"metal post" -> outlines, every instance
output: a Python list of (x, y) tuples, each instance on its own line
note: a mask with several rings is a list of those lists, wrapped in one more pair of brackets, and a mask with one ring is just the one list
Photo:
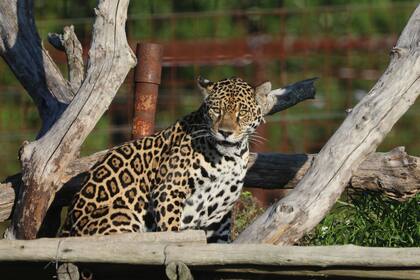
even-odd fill
[(154, 133), (155, 118), (158, 90), (161, 80), (161, 70), (163, 49), (161, 45), (150, 43), (138, 43), (136, 49), (136, 54), (138, 62), (134, 76), (134, 91), (134, 112), (132, 132), (132, 139), (137, 139)]

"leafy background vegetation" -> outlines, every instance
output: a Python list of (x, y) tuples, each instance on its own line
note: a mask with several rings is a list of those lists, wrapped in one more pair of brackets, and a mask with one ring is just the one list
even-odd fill
[[(271, 39), (279, 38), (289, 42), (301, 37), (307, 40), (352, 38), (367, 42), (380, 38), (397, 38), (418, 1), (364, 0), (297, 0), (269, 1), (233, 0), (190, 0), (184, 1), (146, 0), (142, 1), (131, 1), (127, 26), (128, 37), (131, 42), (140, 41), (167, 42), (183, 40), (227, 40), (249, 38), (262, 35)], [(266, 150), (296, 153), (316, 153), (339, 125), (345, 116), (345, 109), (350, 108), (370, 89), (387, 65), (389, 46), (383, 48), (324, 51), (307, 51), (295, 54), (287, 54), (282, 58), (264, 62), (266, 76), (276, 87), (309, 77), (317, 76), (321, 78), (317, 84), (317, 99), (312, 102), (306, 102), (270, 118), (266, 127)], [(405, 203), (397, 203), (373, 194), (362, 194), (355, 196), (345, 195), (318, 227), (303, 240), (302, 244), (315, 244), (324, 245), (349, 243), (371, 246), (420, 246), (419, 229), (420, 200), (418, 196)], [(34, 139), (39, 125), (39, 118), (32, 102), (6, 65), (0, 61), (0, 150), (1, 178), (18, 172), (20, 168), (16, 152), (23, 141)], [(231, 64), (164, 66), (162, 76), (162, 83), (159, 94), (157, 124), (159, 128), (167, 126), (175, 119), (196, 108), (201, 98), (196, 93), (193, 78), (200, 74), (215, 80), (235, 75), (253, 82), (256, 67), (252, 63)], [(85, 46), (89, 45), (95, 0), (61, 0), (51, 1), (35, 1), (35, 13), (40, 36), (45, 41), (48, 32), (61, 32), (63, 26), (73, 24), (78, 35)], [(111, 146), (128, 139), (131, 115), (127, 113), (131, 97), (131, 84), (124, 84), (113, 103), (110, 112), (103, 117), (87, 140), (82, 151), (83, 156)], [(409, 153), (415, 155), (420, 155), (420, 126), (420, 105), (418, 101), (397, 124), (378, 149), (384, 151), (403, 144)], [(246, 191), (236, 209), (235, 235), (239, 232), (255, 217), (263, 211), (256, 200)], [(349, 78), (342, 74), (351, 69), (355, 74)], [(58, 65), (66, 74), (65, 62)]]

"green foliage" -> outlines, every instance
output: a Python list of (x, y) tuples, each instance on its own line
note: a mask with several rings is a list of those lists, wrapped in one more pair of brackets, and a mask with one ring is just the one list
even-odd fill
[(301, 241), (300, 245), (320, 245), (351, 244), (364, 246), (397, 247), (416, 247), (420, 246), (420, 194), (406, 202), (402, 203), (397, 202), (376, 194), (366, 193), (362, 193), (348, 199), (349, 202), (339, 201), (334, 208), (313, 231), (309, 234)]

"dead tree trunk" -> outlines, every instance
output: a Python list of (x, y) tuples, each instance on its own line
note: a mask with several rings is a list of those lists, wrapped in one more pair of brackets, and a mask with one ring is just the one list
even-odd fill
[[(32, 12), (32, 1), (15, 0), (11, 1), (1, 0), (0, 5), (0, 26), (1, 30), (0, 53), (37, 104), (43, 123), (38, 140), (23, 145), (20, 154), (24, 185), (19, 195), (11, 226), (7, 233), (8, 238), (30, 239), (35, 238), (50, 203), (58, 187), (63, 183), (62, 176), (68, 164), (77, 157), (80, 146), (108, 107), (131, 67), (135, 66), (135, 57), (127, 42), (125, 32), (125, 23), (129, 0), (100, 0), (97, 8), (92, 41), (85, 78), (81, 81), (80, 69), (70, 69), (70, 76), (74, 81), (65, 81), (56, 66), (42, 46), (35, 27)], [(72, 32), (65, 29), (63, 45), (67, 52), (70, 67), (80, 67), (81, 52), (70, 50), (66, 40)]]
[(391, 60), (387, 69), (377, 83), (371, 90), (351, 112), (337, 131), (329, 140), (317, 156), (312, 166), (296, 187), (289, 195), (272, 206), (240, 235), (234, 242), (238, 243), (271, 243), (283, 245), (292, 244), (317, 225), (334, 204), (348, 183), (353, 173), (364, 159), (375, 149), (397, 121), (408, 109), (414, 102), (420, 93), (420, 47), (420, 4), (408, 22), (391, 54)]

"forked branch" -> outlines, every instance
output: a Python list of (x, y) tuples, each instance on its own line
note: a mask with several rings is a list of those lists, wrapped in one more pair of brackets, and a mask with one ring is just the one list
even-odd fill
[[(72, 91), (66, 88), (72, 95), (65, 95), (67, 103), (71, 100), (65, 111), (57, 116), (41, 138), (22, 147), (20, 157), (22, 168), (24, 187), (19, 195), (11, 226), (8, 231), (8, 238), (17, 238), (30, 239), (35, 238), (49, 205), (52, 201), (56, 191), (62, 184), (62, 177), (68, 164), (75, 159), (82, 144), (99, 119), (108, 107), (131, 67), (135, 65), (136, 59), (127, 42), (125, 31), (125, 24), (129, 0), (100, 0), (97, 8), (92, 40), (86, 76), (75, 97)], [(37, 47), (39, 43), (39, 37), (22, 38), (28, 41), (24, 43), (25, 49), (3, 48), (5, 59), (12, 54), (19, 56), (21, 52), (32, 50), (31, 46)], [(43, 66), (42, 57), (35, 56), (27, 61), (35, 61), (34, 69), (45, 71), (45, 77), (33, 85), (33, 87), (42, 86), (44, 81), (51, 75), (51, 70)], [(14, 0), (18, 8), (15, 17), (32, 15), (32, 1)], [(58, 97), (62, 97), (59, 91), (54, 88), (47, 88), (52, 91), (47, 97), (53, 102), (59, 102)], [(33, 18), (25, 21), (24, 29), (33, 30), (36, 35)], [(81, 78), (79, 74), (73, 75), (75, 89)], [(42, 104), (43, 97), (36, 91), (33, 95)], [(26, 89), (29, 82), (25, 79), (20, 79)], [(57, 83), (56, 76), (51, 76), (51, 83)], [(16, 62), (8, 60), (9, 64), (13, 69)], [(0, 24), (4, 29), (8, 30), (3, 20)], [(19, 61), (23, 66), (27, 67), (26, 61)], [(55, 63), (49, 61), (53, 68), (56, 69)], [(44, 108), (40, 106), (41, 113)], [(5, 5), (3, 0), (0, 5)], [(22, 28), (18, 26), (18, 31)]]

